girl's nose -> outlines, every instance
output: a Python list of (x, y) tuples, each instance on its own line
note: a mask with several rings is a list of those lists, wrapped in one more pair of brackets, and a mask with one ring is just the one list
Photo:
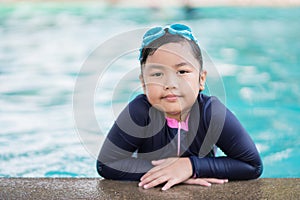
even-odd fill
[(176, 75), (168, 75), (165, 80), (164, 84), (164, 88), (165, 90), (176, 89), (178, 86), (178, 81)]

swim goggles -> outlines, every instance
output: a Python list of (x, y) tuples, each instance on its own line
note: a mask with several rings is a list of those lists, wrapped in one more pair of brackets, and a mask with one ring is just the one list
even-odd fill
[(162, 27), (160, 26), (152, 28), (149, 30), (144, 34), (142, 44), (140, 49), (140, 53), (139, 60), (143, 59), (142, 58), (142, 51), (144, 47), (148, 45), (155, 40), (156, 40), (161, 37), (167, 32), (173, 35), (179, 35), (189, 40), (190, 40), (194, 41), (199, 47), (199, 44), (197, 40), (194, 36), (191, 30), (191, 28), (183, 24), (180, 24), (176, 23), (178, 24), (173, 24)]

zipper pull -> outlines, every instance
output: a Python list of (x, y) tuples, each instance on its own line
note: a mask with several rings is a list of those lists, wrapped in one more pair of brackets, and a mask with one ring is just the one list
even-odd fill
[(177, 155), (179, 158), (180, 154), (180, 137), (181, 133), (180, 135), (181, 131), (181, 124), (179, 120), (178, 125), (178, 129), (177, 136), (178, 140), (177, 145)]

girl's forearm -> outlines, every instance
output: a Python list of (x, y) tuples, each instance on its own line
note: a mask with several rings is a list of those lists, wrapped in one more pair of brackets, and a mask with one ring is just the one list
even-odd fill
[(234, 159), (227, 157), (210, 157), (200, 158), (195, 156), (191, 156), (191, 161), (194, 166), (195, 174), (197, 178), (206, 178), (210, 177), (223, 179), (236, 180), (246, 180), (258, 178), (262, 172), (262, 164), (259, 159), (256, 163), (249, 163)]
[(142, 176), (153, 167), (153, 166), (150, 161), (141, 159), (133, 158), (128, 158), (126, 159), (120, 160), (103, 163), (101, 160), (97, 160), (97, 170), (99, 174), (103, 177), (107, 179), (120, 180), (139, 181)]

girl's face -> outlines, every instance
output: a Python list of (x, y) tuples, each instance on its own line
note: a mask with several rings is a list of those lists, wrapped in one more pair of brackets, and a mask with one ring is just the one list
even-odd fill
[(206, 77), (206, 71), (200, 72), (200, 64), (191, 52), (191, 48), (188, 43), (181, 42), (183, 43), (170, 43), (163, 45), (156, 50), (153, 55), (149, 55), (143, 68), (140, 78), (143, 85), (143, 90), (152, 106), (164, 112), (166, 116), (180, 120), (184, 120), (195, 102), (201, 88), (203, 91)]

